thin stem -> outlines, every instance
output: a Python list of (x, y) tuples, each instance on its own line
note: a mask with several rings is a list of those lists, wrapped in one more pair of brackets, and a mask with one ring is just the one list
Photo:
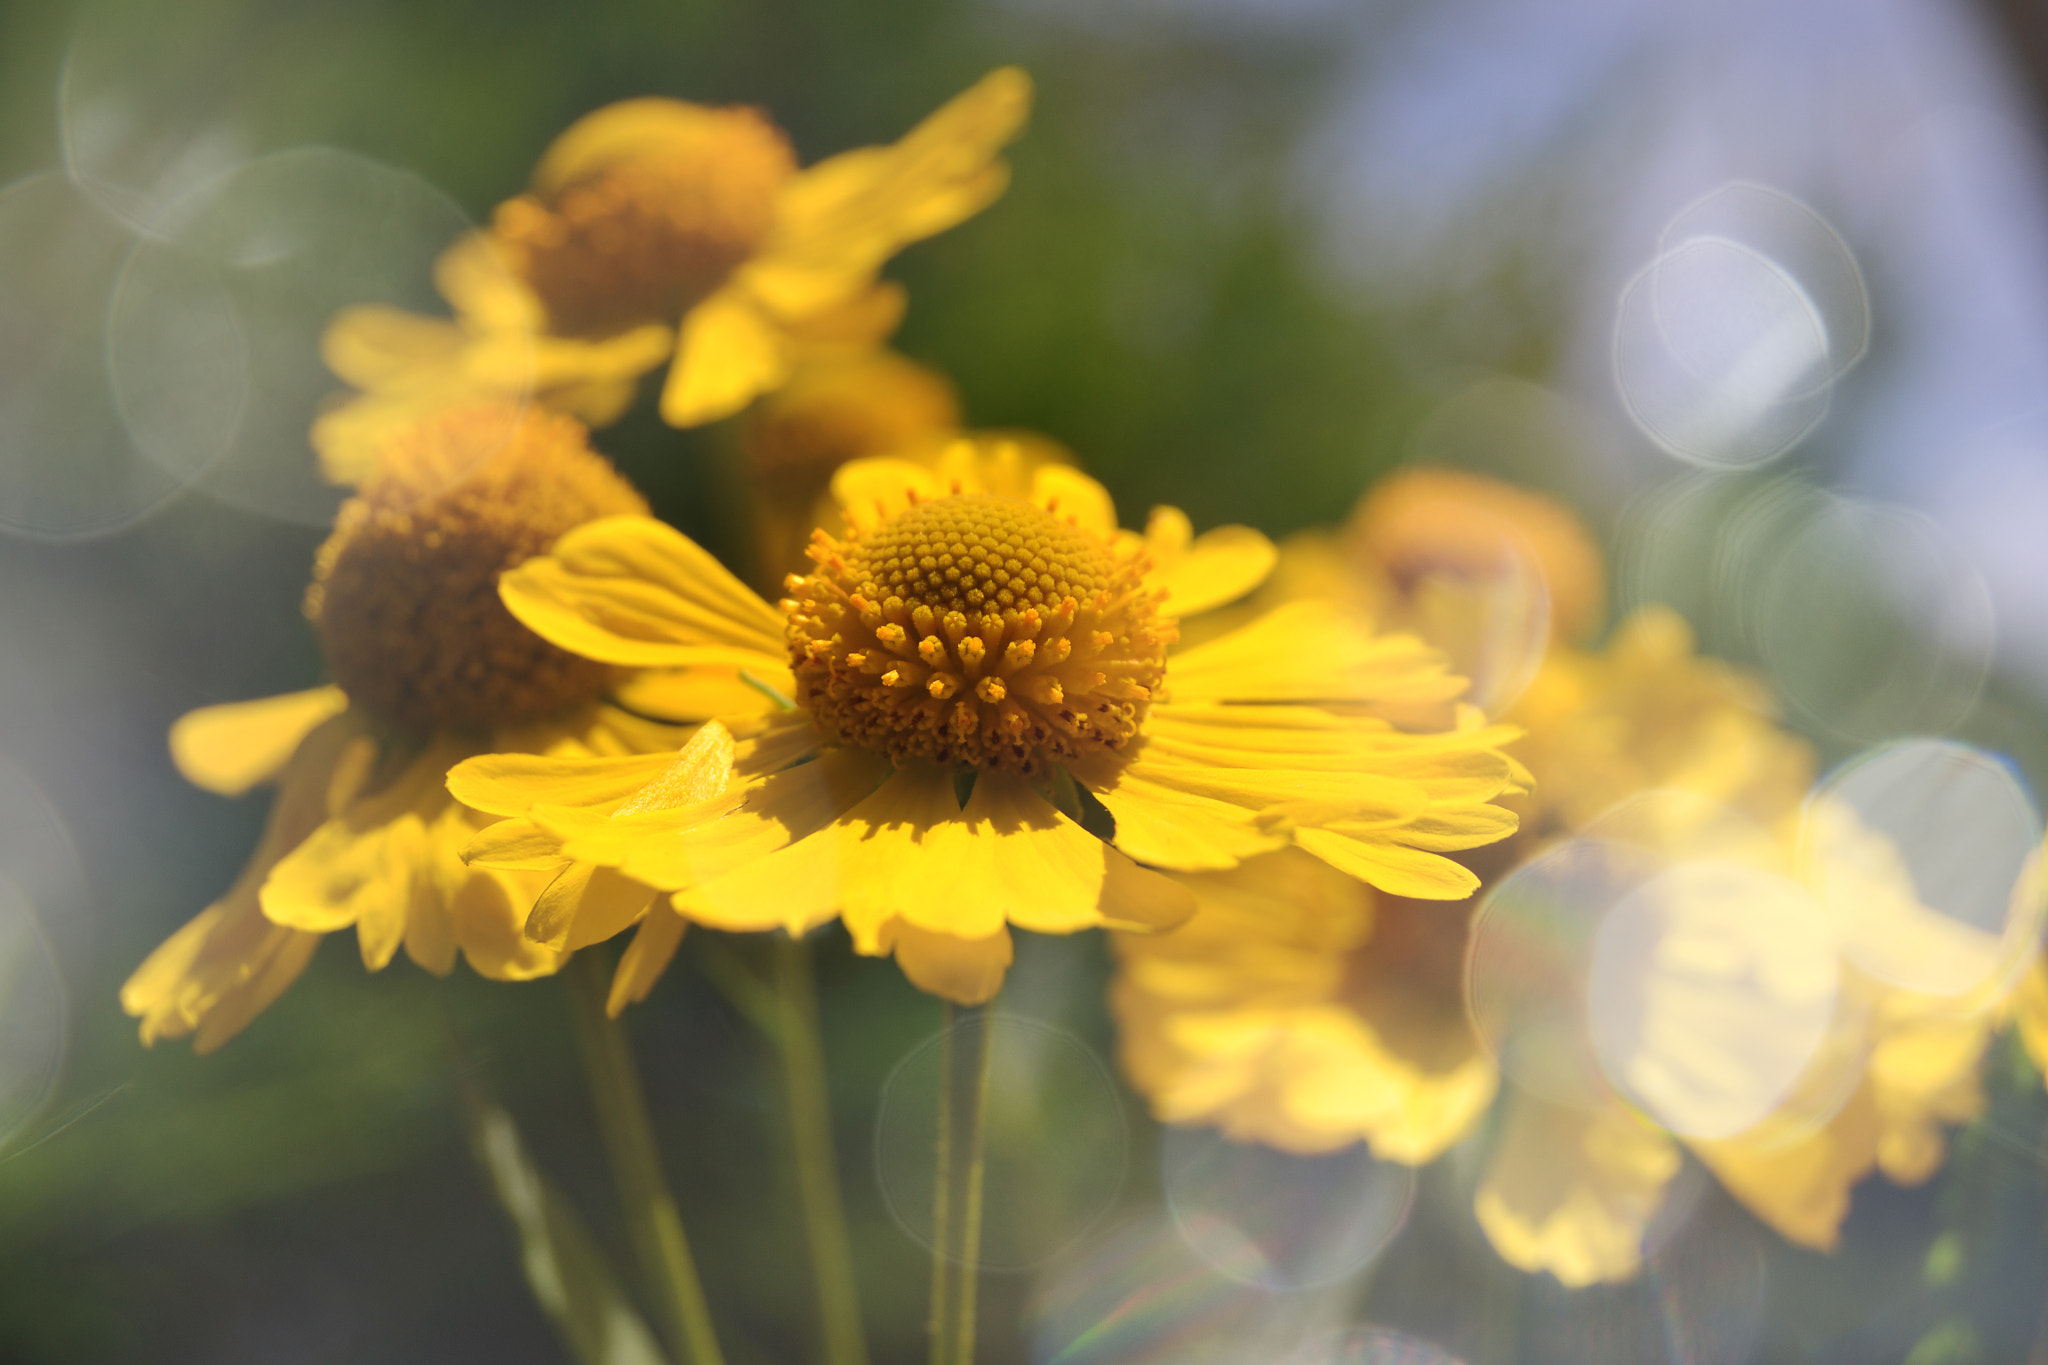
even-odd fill
[(783, 1021), (773, 1035), (782, 1053), (794, 1155), (818, 1300), (826, 1365), (868, 1365), (850, 1244), (836, 1168), (828, 1089), (810, 945), (801, 938), (777, 937), (773, 972)]
[(725, 1365), (676, 1204), (663, 1174), (640, 1079), (623, 1028), (606, 1013), (607, 973), (600, 956), (587, 950), (574, 955), (565, 970), (577, 1038), (609, 1160), (644, 1274), (660, 1308), (671, 1347), (690, 1365)]
[(934, 1223), (937, 1236), (933, 1283), (933, 1365), (972, 1365), (975, 1345), (979, 1250), (982, 1227), (986, 1117), (993, 1028), (988, 1006), (959, 1007), (946, 1005), (946, 1030), (941, 1043), (942, 1086), (938, 1122)]
[(931, 1365), (948, 1365), (950, 1313), (955, 1267), (950, 1254), (952, 1235), (950, 1212), (952, 1184), (954, 1106), (952, 1089), (959, 1009), (948, 1001), (943, 1010), (943, 1029), (940, 1040), (941, 1089), (938, 1108), (934, 1166), (932, 1279), (928, 1328), (931, 1340)]

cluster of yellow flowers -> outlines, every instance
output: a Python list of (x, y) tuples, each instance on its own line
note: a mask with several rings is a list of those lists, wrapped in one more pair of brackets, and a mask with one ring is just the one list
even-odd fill
[[(1865, 1174), (1922, 1181), (1942, 1162), (1944, 1127), (1977, 1111), (1976, 1063), (2004, 1010), (2024, 1008), (2030, 1045), (2048, 1038), (2048, 976), (1948, 999), (1855, 978), (1843, 989), (1821, 1076), (1739, 1133), (1678, 1132), (1612, 1089), (1578, 1105), (1513, 1086), (1489, 1132), (1503, 1067), (1470, 1002), (1475, 895), (1645, 793), (1690, 793), (1755, 833), (1713, 843), (1714, 856), (1798, 880), (1814, 759), (1751, 678), (1696, 653), (1684, 622), (1656, 608), (1623, 619), (1600, 648), (1606, 567), (1569, 511), (1476, 476), (1415, 469), (1373, 489), (1342, 531), (1275, 545), (1245, 526), (1196, 531), (1170, 506), (1126, 530), (1107, 492), (1042, 436), (966, 431), (949, 382), (884, 347), (905, 300), (878, 272), (896, 250), (973, 216), (1001, 194), (1031, 89), (1006, 68), (949, 102), (893, 146), (858, 149), (800, 170), (784, 135), (757, 111), (634, 99), (578, 121), (541, 157), (530, 186), (438, 262), (449, 319), (364, 306), (334, 321), (325, 355), (349, 386), (311, 428), (326, 474), (355, 489), (315, 564), (306, 602), (334, 681), (302, 693), (193, 712), (170, 736), (180, 771), (213, 792), (279, 789), (256, 856), (228, 892), (153, 953), (121, 992), (142, 1033), (218, 1048), (283, 993), (324, 935), (353, 925), (371, 971), (399, 951), (439, 974), (461, 953), (485, 977), (531, 979), (630, 929), (608, 1001), (613, 1015), (654, 988), (689, 927), (800, 935), (837, 919), (861, 955), (890, 956), (917, 987), (962, 1005), (995, 998), (1012, 959), (1012, 934), (1113, 930), (1122, 1069), (1160, 1118), (1303, 1154), (1366, 1142), (1380, 1159), (1420, 1165), (1475, 1133), (1490, 1142), (1473, 1206), (1503, 1257), (1574, 1285), (1629, 1277), (1687, 1148), (1739, 1199), (1794, 1242), (1827, 1247)], [(737, 417), (753, 477), (755, 562), (734, 571), (659, 519), (589, 442), (666, 362), (659, 412), (675, 427)], [(1714, 839), (1701, 817), (1657, 814), (1631, 839), (1675, 860)]]

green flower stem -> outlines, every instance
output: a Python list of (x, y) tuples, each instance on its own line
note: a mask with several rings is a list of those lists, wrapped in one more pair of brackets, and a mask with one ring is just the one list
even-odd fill
[(942, 1080), (936, 1142), (933, 1223), (935, 1237), (931, 1320), (933, 1365), (972, 1365), (975, 1344), (979, 1254), (985, 1167), (985, 1127), (993, 1027), (989, 1006), (960, 1007), (947, 1003), (941, 1049)]
[(836, 1169), (827, 1080), (810, 945), (803, 939), (778, 935), (775, 942), (774, 979), (782, 1017), (774, 1036), (782, 1055), (794, 1157), (817, 1293), (826, 1365), (868, 1365), (850, 1243)]
[(651, 1126), (644, 1091), (623, 1028), (606, 1013), (607, 973), (602, 957), (588, 950), (575, 954), (565, 969), (576, 1035), (610, 1163), (646, 1280), (655, 1296), (671, 1346), (688, 1365), (725, 1365), (676, 1204), (665, 1179)]

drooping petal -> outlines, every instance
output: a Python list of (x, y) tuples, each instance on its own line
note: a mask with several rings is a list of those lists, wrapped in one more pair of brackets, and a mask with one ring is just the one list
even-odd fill
[(685, 933), (687, 921), (664, 904), (657, 904), (640, 922), (639, 927), (617, 965), (606, 1008), (610, 1016), (617, 1017), (627, 1004), (643, 1001), (672, 959)]
[(169, 740), (172, 757), (181, 774), (196, 785), (222, 795), (236, 796), (278, 775), (314, 728), (347, 708), (347, 699), (338, 687), (326, 686), (253, 701), (209, 706), (184, 714), (172, 726)]
[(208, 1053), (232, 1038), (294, 981), (317, 947), (320, 935), (273, 924), (262, 913), (258, 891), (277, 862), (307, 837), (327, 816), (326, 796), (338, 755), (357, 734), (358, 718), (345, 713), (318, 724), (287, 762), (257, 850), (227, 893), (155, 950), (124, 984), (119, 997), (124, 1011), (139, 1018), (142, 1042), (193, 1035), (195, 1050)]
[(1016, 775), (988, 772), (979, 776), (960, 818), (941, 822), (924, 839), (920, 854), (923, 876), (897, 903), (903, 922), (966, 940), (989, 938), (1006, 923), (1039, 933), (1070, 933), (1097, 926), (1162, 930), (1182, 922), (1195, 911), (1192, 894), (1173, 880), (1141, 867), (1064, 815)]
[(465, 752), (454, 741), (441, 740), (427, 746), (386, 783), (360, 796), (350, 792), (359, 782), (338, 779), (330, 785), (329, 801), (340, 809), (272, 869), (260, 892), (264, 913), (276, 923), (310, 932), (328, 932), (355, 924), (366, 966), (375, 971), (386, 965), (404, 939), (408, 915), (416, 897), (441, 895), (430, 861), (441, 847), (428, 828), (450, 805), (442, 780), (449, 766)]
[(562, 952), (571, 952), (617, 935), (641, 919), (657, 893), (654, 888), (620, 874), (612, 868), (578, 862), (560, 872), (536, 900), (523, 928), (527, 938)]
[(748, 930), (779, 928), (798, 935), (840, 914), (862, 953), (879, 954), (881, 926), (896, 915), (903, 897), (932, 873), (920, 856), (931, 831), (961, 814), (950, 774), (936, 768), (902, 769), (832, 823), (784, 848), (751, 859), (729, 873), (674, 896), (675, 908), (689, 918), (720, 928)]
[(527, 938), (523, 931), (524, 918), (543, 886), (532, 874), (474, 870), (461, 883), (449, 906), (466, 962), (481, 976), (498, 981), (523, 981), (549, 975), (558, 970), (565, 955)]
[(924, 929), (902, 918), (884, 924), (879, 939), (882, 952), (893, 952), (895, 960), (908, 979), (920, 989), (959, 1005), (983, 1005), (998, 995), (1015, 952), (1011, 936), (1005, 928), (977, 939)]
[[(620, 867), (627, 874), (662, 889), (683, 890), (716, 879), (754, 859), (817, 832), (874, 792), (889, 770), (885, 761), (861, 750), (828, 750), (816, 760), (769, 776), (747, 790), (731, 813), (665, 834), (642, 834), (611, 848), (622, 850)], [(599, 844), (564, 826), (564, 847), (583, 857), (608, 851)]]

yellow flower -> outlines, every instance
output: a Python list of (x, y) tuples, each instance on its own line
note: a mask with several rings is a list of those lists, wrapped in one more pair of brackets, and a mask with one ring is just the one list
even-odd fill
[(1415, 610), (1429, 609), (1421, 599), (1445, 582), (1484, 586), (1506, 579), (1530, 578), (1546, 600), (1549, 626), (1560, 639), (1583, 640), (1599, 627), (1605, 599), (1605, 571), (1600, 552), (1576, 517), (1566, 508), (1539, 495), (1477, 475), (1440, 467), (1411, 467), (1382, 479), (1357, 506), (1342, 538), (1353, 570), (1375, 581), (1379, 591)]
[[(1192, 538), (1178, 513), (1156, 514), (1149, 538), (1118, 530), (1108, 494), (1072, 468), (1049, 463), (1030, 470), (1028, 497), (1004, 491), (1025, 467), (1002, 443), (960, 442), (939, 470), (893, 460), (855, 462), (836, 480), (850, 530), (844, 540), (820, 532), (780, 611), (755, 597), (686, 538), (644, 517), (595, 522), (503, 579), (513, 614), (562, 647), (617, 665), (771, 668), (792, 680), (794, 711), (704, 728), (673, 763), (662, 754), (618, 761), (478, 758), (451, 773), (450, 787), (465, 803), (512, 817), (471, 846), (479, 864), (600, 868), (665, 892), (680, 916), (724, 929), (804, 931), (837, 916), (863, 954), (891, 954), (920, 987), (961, 1003), (990, 999), (1010, 963), (1010, 926), (1057, 934), (1095, 927), (1168, 928), (1193, 911), (1191, 892), (1154, 869), (1219, 870), (1292, 845), (1375, 885), (1424, 898), (1466, 895), (1475, 879), (1441, 852), (1498, 840), (1513, 824), (1493, 799), (1514, 786), (1518, 770), (1498, 749), (1509, 732), (1475, 726), (1422, 735), (1397, 728), (1384, 713), (1452, 719), (1460, 683), (1415, 639), (1369, 636), (1323, 605), (1300, 603), (1207, 646), (1168, 656), (1175, 625), (1163, 605), (1193, 612), (1241, 597), (1271, 565), (1270, 545), (1239, 527)], [(537, 907), (528, 933), (561, 932)]]
[[(1761, 1219), (1803, 1246), (1831, 1246), (1856, 1181), (1876, 1168), (1902, 1184), (1928, 1178), (1943, 1160), (1943, 1125), (1969, 1118), (1979, 1103), (1975, 1076), (2000, 986), (1945, 999), (1888, 987), (1841, 961), (1855, 935), (1861, 962), (1885, 952), (1956, 962), (1985, 961), (1986, 944), (1919, 905), (1888, 846), (1867, 831), (1824, 827), (1826, 812), (1806, 809), (1815, 767), (1808, 745), (1773, 724), (1768, 691), (1743, 672), (1695, 653), (1690, 629), (1673, 612), (1653, 607), (1630, 616), (1598, 652), (1553, 638), (1503, 719), (1525, 733), (1514, 748), (1536, 780), (1531, 790), (1501, 797), (1521, 818), (1516, 836), (1466, 859), (1491, 884), (1558, 841), (1591, 832), (1677, 867), (1703, 857), (1764, 872), (1817, 908), (1813, 952), (1777, 961), (1793, 1010), (1811, 985), (1795, 967), (1840, 968), (1840, 1006), (1810, 1067), (1783, 1105), (1744, 1132), (1678, 1137), (1616, 1099), (1596, 1092), (1571, 1105), (1511, 1087), (1474, 1209), (1490, 1240), (1510, 1263), (1575, 1285), (1629, 1277), (1640, 1267), (1643, 1239), (1688, 1148)], [(1494, 1064), (1466, 1016), (1464, 953), (1472, 906), (1424, 906), (1317, 884), (1307, 870), (1269, 854), (1224, 877), (1187, 878), (1201, 905), (1187, 926), (1159, 938), (1119, 937), (1114, 999), (1126, 1072), (1162, 1120), (1214, 1124), (1235, 1138), (1308, 1153), (1363, 1139), (1384, 1159), (1423, 1162), (1474, 1128), (1494, 1090)], [(1566, 510), (1468, 476), (1430, 472), (1366, 499), (1344, 539), (1290, 548), (1277, 572), (1285, 593), (1335, 596), (1433, 631), (1453, 655), (1491, 603), (1485, 595), (1438, 596), (1436, 613), (1413, 609), (1432, 573), (1485, 585), (1504, 542), (1538, 563), (1565, 625), (1593, 620), (1600, 596), (1597, 556)], [(1669, 1037), (1698, 1032), (1709, 1044), (1684, 1064), (1711, 1068), (1723, 1021), (1701, 1015), (1718, 996), (1685, 991), (1682, 973), (1647, 998)], [(1696, 897), (1692, 907), (1711, 926), (1714, 905)], [(1454, 508), (1483, 508), (1494, 521), (1451, 514)]]
[(1008, 177), (997, 154), (1020, 130), (1031, 100), (1029, 79), (1005, 67), (946, 104), (892, 146), (856, 149), (800, 170), (784, 135), (758, 111), (647, 97), (613, 104), (582, 118), (555, 140), (538, 164), (529, 191), (499, 206), (490, 227), (457, 243), (440, 261), (436, 280), (456, 315), (447, 322), (383, 307), (354, 308), (338, 316), (323, 345), (330, 368), (361, 392), (332, 407), (314, 426), (314, 440), (330, 477), (348, 483), (368, 471), (380, 436), (429, 410), (480, 397), (538, 401), (602, 426), (631, 404), (638, 376), (674, 357), (661, 403), (667, 421), (685, 427), (729, 415), (783, 384), (809, 349), (874, 345), (895, 328), (904, 306), (900, 288), (877, 280), (882, 264), (900, 248), (964, 221), (1001, 195)]
[[(1763, 956), (1784, 978), (1810, 959), (1839, 971), (1838, 998), (1826, 1035), (1783, 1105), (1754, 1125), (1725, 1138), (1672, 1134), (1613, 1099), (1572, 1107), (1511, 1090), (1508, 1115), (1474, 1204), (1481, 1224), (1506, 1260), (1575, 1285), (1629, 1277), (1639, 1268), (1644, 1236), (1687, 1146), (1753, 1214), (1791, 1241), (1819, 1250), (1833, 1247), (1855, 1184), (1876, 1169), (1902, 1185), (1929, 1179), (1944, 1157), (1942, 1125), (1971, 1118), (1981, 1103), (1974, 1074), (1994, 1021), (1995, 990), (1947, 999), (1903, 990), (1861, 974), (1847, 952), (1854, 934), (1867, 934), (1887, 952), (1941, 954), (1961, 929), (1914, 902), (1909, 879), (1827, 890), (1801, 855), (1818, 814), (1803, 809), (1815, 773), (1808, 746), (1771, 723), (1765, 690), (1741, 672), (1693, 653), (1691, 633), (1674, 613), (1650, 607), (1629, 618), (1600, 655), (1558, 647), (1510, 716), (1530, 732), (1524, 753), (1539, 784), (1522, 811), (1529, 842), (1587, 831), (1651, 850), (1676, 867), (1737, 864), (1767, 874), (1809, 905), (1823, 945), (1803, 957), (1787, 943)], [(1676, 1055), (1688, 1034), (1708, 1040), (1684, 1065), (1715, 1066), (1716, 993), (1695, 994), (1682, 978), (1652, 979), (1646, 1008), (1663, 1013), (1661, 1050)]]
[(1162, 1122), (1211, 1124), (1231, 1138), (1304, 1154), (1329, 1151), (1364, 1139), (1381, 1159), (1421, 1165), (1464, 1135), (1493, 1100), (1496, 1069), (1468, 1025), (1461, 994), (1466, 919), (1454, 906), (1384, 894), (1290, 848), (1251, 858), (1233, 870), (1182, 876), (1199, 905), (1195, 917), (1169, 935), (1115, 937), (1119, 966), (1111, 995), (1123, 1069)]
[(227, 894), (156, 949), (121, 990), (123, 1008), (141, 1019), (142, 1040), (191, 1035), (202, 1052), (228, 1040), (296, 979), (323, 934), (355, 925), (366, 966), (381, 970), (400, 948), (430, 972), (448, 973), (459, 950), (483, 976), (519, 980), (555, 971), (561, 955), (523, 936), (521, 921), (545, 877), (464, 865), (457, 853), (489, 820), (449, 796), (444, 777), (453, 763), (482, 752), (622, 753), (673, 741), (674, 729), (638, 720), (601, 700), (613, 671), (548, 645), (516, 622), (497, 599), (496, 576), (589, 518), (644, 510), (643, 500), (586, 446), (584, 429), (567, 417), (486, 407), (451, 409), (397, 434), (319, 552), (307, 603), (336, 684), (280, 697), (200, 709), (174, 725), (170, 747), (181, 771), (202, 788), (233, 796), (274, 780), (280, 789), (255, 856)]

